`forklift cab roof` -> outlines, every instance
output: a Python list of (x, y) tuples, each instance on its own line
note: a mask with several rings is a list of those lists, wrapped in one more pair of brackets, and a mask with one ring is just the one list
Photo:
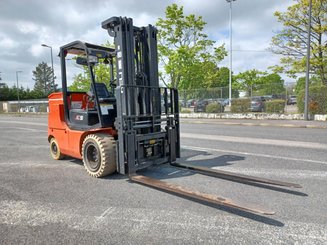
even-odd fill
[(75, 41), (61, 47), (61, 50), (63, 53), (65, 57), (67, 54), (80, 55), (84, 56), (87, 55), (95, 56), (99, 58), (111, 58), (115, 56), (116, 56), (116, 54), (115, 49), (110, 48), (96, 45), (79, 41)]

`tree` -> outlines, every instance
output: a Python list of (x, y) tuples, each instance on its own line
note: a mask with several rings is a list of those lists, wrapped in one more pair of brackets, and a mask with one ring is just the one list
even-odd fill
[[(302, 93), (304, 93), (305, 87), (306, 78), (304, 77), (299, 77), (297, 81), (295, 87), (295, 92), (298, 96)], [(316, 76), (311, 76), (309, 82), (309, 88), (311, 85), (316, 86), (322, 86), (321, 80)]]
[(10, 89), (5, 83), (5, 85), (0, 87), (0, 101), (5, 101), (9, 100), (10, 93)]
[[(78, 74), (74, 76), (74, 81), (72, 85), (68, 88), (72, 91), (86, 91), (90, 90), (91, 84), (91, 79), (88, 66), (83, 66), (82, 69), (84, 70), (83, 73)], [(110, 70), (109, 66), (103, 63), (102, 62), (101, 64), (102, 60), (98, 65), (94, 66), (94, 73), (96, 82), (103, 83), (105, 83), (108, 88), (110, 85)]]
[(206, 23), (201, 16), (197, 17), (193, 14), (185, 16), (183, 12), (183, 7), (179, 7), (176, 3), (166, 7), (166, 19), (160, 18), (156, 24), (158, 31), (158, 48), (160, 61), (165, 70), (162, 73), (161, 80), (167, 85), (164, 78), (168, 78), (170, 87), (179, 88), (184, 90), (198, 88), (206, 86), (211, 82), (217, 71), (218, 64), (227, 54), (223, 44), (218, 47), (214, 47), (214, 41), (208, 39), (208, 37), (203, 31), (204, 27)]
[(238, 84), (238, 88), (246, 92), (246, 96), (252, 96), (252, 92), (258, 89), (261, 84), (260, 76), (261, 78), (261, 76), (266, 74), (266, 73), (259, 71), (255, 69), (251, 69), (253, 70), (248, 70), (239, 74), (235, 76), (236, 82)]
[[(84, 71), (74, 76), (74, 80), (73, 85), (69, 86), (69, 90), (74, 91), (86, 91), (90, 90), (91, 84), (91, 79), (90, 75), (89, 68), (88, 66), (78, 66)], [(99, 60), (99, 63), (95, 66), (94, 67), (94, 73), (96, 82), (98, 82), (105, 83), (108, 88), (110, 87), (110, 67), (106, 64), (105, 64), (103, 60)], [(111, 48), (115, 48), (114, 45), (108, 41), (102, 46)], [(114, 73), (115, 75), (115, 70)]]
[(53, 75), (52, 68), (47, 65), (47, 63), (43, 62), (39, 63), (35, 70), (33, 72), (33, 80), (35, 81), (34, 90), (46, 96), (56, 90), (56, 86), (53, 82), (55, 77), (53, 79)]
[(285, 94), (284, 80), (281, 77), (281, 76), (275, 73), (270, 73), (272, 74), (267, 74), (262, 76), (259, 78), (259, 82), (258, 89), (256, 93), (258, 95), (270, 95)]
[[(284, 29), (278, 33), (272, 38), (271, 49), (274, 53), (282, 54), (281, 62), (282, 66), (275, 66), (273, 70), (280, 72), (285, 72), (294, 78), (297, 73), (302, 73), (305, 71), (307, 42), (308, 20), (308, 10), (309, 0), (296, 0), (297, 3), (292, 6), (290, 6), (286, 12), (275, 12), (275, 15), (279, 21), (284, 25)], [(327, 0), (312, 0), (312, 8), (311, 41), (310, 46), (311, 52), (311, 56), (310, 60), (312, 72), (318, 75), (323, 83), (327, 84), (327, 41), (326, 37), (327, 31)]]

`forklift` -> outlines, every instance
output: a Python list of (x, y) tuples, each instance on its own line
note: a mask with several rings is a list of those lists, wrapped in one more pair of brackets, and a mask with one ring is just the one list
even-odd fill
[[(218, 205), (222, 205), (252, 213), (270, 215), (275, 213), (273, 211), (241, 204), (225, 198), (192, 190), (188, 188), (138, 174), (139, 170), (161, 164), (168, 164), (177, 168), (185, 168), (202, 174), (250, 184), (257, 183), (299, 188), (302, 186), (296, 184), (244, 175), (192, 165), (177, 163), (177, 159), (180, 158), (180, 131), (178, 89), (159, 87), (157, 43), (157, 31), (154, 26), (138, 27), (134, 26), (132, 18), (122, 17), (112, 17), (102, 22), (102, 26), (114, 40), (114, 48), (105, 47), (79, 41), (75, 41), (61, 47), (60, 52), (62, 91), (49, 94), (48, 137), (51, 156), (58, 161), (66, 156), (81, 159), (87, 172), (93, 177), (100, 178), (117, 172), (127, 176), (131, 181), (181, 196)], [(78, 64), (87, 68), (90, 76), (90, 87), (88, 91), (70, 91), (67, 84), (67, 77), (66, 64), (68, 55), (74, 56), (73, 60)], [(95, 70), (99, 64), (108, 65), (110, 72), (110, 79), (107, 84), (97, 81)]]

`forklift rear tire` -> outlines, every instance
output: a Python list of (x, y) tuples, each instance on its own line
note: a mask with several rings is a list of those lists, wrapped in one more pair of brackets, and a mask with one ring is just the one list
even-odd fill
[(91, 176), (97, 178), (106, 176), (115, 172), (116, 170), (116, 143), (113, 137), (109, 135), (105, 134), (89, 134), (84, 140), (82, 147), (82, 155), (85, 169)]
[(56, 160), (60, 160), (64, 158), (65, 156), (65, 155), (61, 153), (59, 146), (55, 138), (53, 138), (55, 137), (51, 138), (50, 143), (50, 152), (52, 157)]

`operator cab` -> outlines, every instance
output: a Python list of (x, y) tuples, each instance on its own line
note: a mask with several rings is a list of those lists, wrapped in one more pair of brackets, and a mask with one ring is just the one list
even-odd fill
[[(92, 44), (76, 41), (61, 47), (60, 52), (63, 86), (62, 90), (64, 103), (65, 121), (71, 129), (81, 130), (85, 131), (94, 128), (103, 128), (114, 127), (114, 122), (117, 115), (116, 99), (114, 93), (115, 82), (114, 77), (113, 59), (115, 56), (115, 50), (113, 49)], [(75, 67), (78, 66), (84, 70), (84, 77), (81, 78), (82, 82), (78, 88), (72, 86), (68, 87), (67, 84), (67, 68), (66, 63), (69, 59), (76, 62)], [(96, 77), (95, 71), (100, 64), (103, 70), (107, 70), (106, 75), (101, 77)]]

